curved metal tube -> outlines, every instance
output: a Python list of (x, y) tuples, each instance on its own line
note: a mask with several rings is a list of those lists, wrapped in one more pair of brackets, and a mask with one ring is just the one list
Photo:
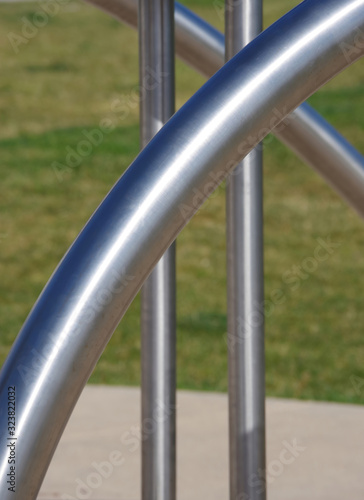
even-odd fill
[[(210, 77), (221, 68), (224, 62), (224, 35), (198, 16), (178, 2), (175, 2), (175, 48), (178, 56), (188, 64), (195, 68), (204, 75)], [(138, 24), (138, 0), (85, 0), (109, 14), (110, 14), (120, 21), (124, 22), (136, 29)]]
[[(290, 114), (281, 125), (273, 130), (273, 134), (290, 148), (332, 186), (335, 191), (364, 218), (364, 157), (339, 133), (310, 106), (305, 102)], [(224, 64), (224, 35), (176, 1), (175, 5), (176, 39), (176, 51), (180, 58), (207, 77), (211, 76)], [(133, 27), (137, 28), (137, 0), (85, 0)], [(280, 119), (284, 110), (276, 109), (276, 118)]]
[[(60, 263), (35, 305), (16, 340), (2, 369), (0, 379), (0, 488), (3, 500), (34, 500), (60, 437), (75, 404), (95, 365), (118, 323), (144, 281), (164, 252), (207, 197), (236, 165), (276, 123), (274, 110), (279, 109), (288, 113), (330, 79), (349, 65), (339, 45), (343, 42), (355, 46), (357, 29), (364, 29), (364, 0), (306, 0), (264, 32), (232, 59), (193, 96), (167, 123), (136, 159), (101, 204)], [(16, 434), (12, 437), (8, 431), (8, 387), (15, 387), (16, 401)], [(13, 443), (16, 463), (15, 478), (15, 493), (9, 490), (9, 443)], [(362, 57), (364, 48), (359, 45), (356, 58)]]

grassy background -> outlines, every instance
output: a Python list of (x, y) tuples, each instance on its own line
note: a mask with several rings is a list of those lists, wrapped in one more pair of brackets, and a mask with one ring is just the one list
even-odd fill
[[(71, 0), (15, 55), (7, 36), (10, 32), (21, 34), (23, 15), (30, 20), (39, 9), (39, 4), (0, 4), (0, 276), (0, 364), (5, 357), (31, 307), (54, 268), (95, 208), (138, 152), (138, 106), (133, 91), (138, 83), (136, 33), (90, 6)], [(265, 154), (265, 285), (267, 299), (275, 288), (282, 289), (285, 299), (266, 320), (267, 395), (364, 403), (364, 391), (353, 382), (364, 380), (364, 367), (362, 290), (364, 229), (361, 221), (316, 175), (275, 139), (268, 139)], [(178, 243), (178, 387), (226, 391), (226, 356), (224, 188), (221, 188), (180, 235)], [(361, 141), (364, 125), (364, 66), (356, 64), (311, 98), (311, 103), (364, 153)], [(138, 384), (140, 379), (139, 298), (137, 298), (107, 347), (91, 378), (92, 383)], [(60, 182), (51, 167), (54, 160), (65, 164), (66, 148), (76, 146), (83, 138), (83, 131), (95, 129), (104, 118), (112, 118), (118, 126), (79, 166), (71, 170)], [(318, 238), (328, 238), (342, 245), (294, 291), (283, 281), (283, 274), (313, 254)], [(204, 79), (183, 65), (177, 63), (178, 107), (203, 84)], [(299, 2), (265, 0), (265, 24), (268, 25)], [(218, 27), (223, 23), (210, 0), (189, 1), (185, 3)], [(127, 100), (129, 113), (123, 120), (110, 109), (115, 98)]]

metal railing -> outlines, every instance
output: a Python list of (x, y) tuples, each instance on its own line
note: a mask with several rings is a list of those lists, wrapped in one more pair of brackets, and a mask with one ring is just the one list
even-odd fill
[[(7, 407), (8, 387), (16, 387), (17, 417), (16, 445), (17, 449), (17, 485), (15, 494), (7, 489), (8, 459), (8, 435), (2, 431), (0, 438), (0, 488), (2, 499), (34, 500), (64, 428), (81, 392), (110, 337), (134, 297), (163, 254), (206, 198), (239, 163), (277, 124), (277, 111), (281, 121), (316, 90), (354, 61), (348, 61), (342, 49), (343, 43), (356, 47), (355, 60), (363, 55), (363, 45), (356, 46), (357, 32), (364, 29), (364, 0), (306, 0), (256, 38), (221, 69), (179, 110), (147, 145), (107, 196), (73, 244), (49, 281), (22, 328), (1, 371), (0, 382), (0, 429), (7, 429)], [(305, 107), (294, 121), (279, 132), (313, 163), (359, 211), (363, 214), (363, 164), (361, 156), (320, 118)], [(173, 454), (166, 470), (164, 461), (174, 443), (166, 426), (161, 432), (170, 441), (152, 476), (154, 487), (144, 498), (173, 498), (175, 491)], [(240, 452), (230, 459), (231, 478), (240, 477), (231, 483), (232, 500), (245, 494), (244, 471), (257, 465), (243, 458), (254, 452), (243, 439)], [(251, 404), (254, 398), (261, 398), (263, 390), (261, 376), (264, 365), (261, 360), (249, 373), (261, 382), (256, 385), (250, 380), (249, 385), (254, 394), (238, 390), (238, 402)], [(257, 426), (263, 408), (259, 410), (243, 428), (243, 432), (258, 432), (251, 442), (256, 447), (264, 435), (264, 425)], [(158, 383), (164, 380), (166, 365), (146, 354), (154, 369), (160, 368)], [(306, 153), (300, 145), (316, 131), (322, 131)], [(323, 155), (332, 160), (335, 167), (322, 169), (317, 162)], [(236, 360), (242, 367), (252, 359), (248, 351)], [(35, 350), (42, 361), (34, 374), (32, 354)], [(35, 375), (26, 380), (20, 376), (19, 365)], [(260, 463), (264, 460), (264, 441), (261, 446)], [(161, 486), (167, 482), (161, 473), (167, 472), (168, 489)], [(229, 300), (245, 300), (246, 295), (242, 295)], [(199, 34), (208, 33), (214, 41), (213, 29)], [(321, 152), (313, 153), (320, 143)], [(239, 411), (234, 418), (244, 418)], [(204, 195), (196, 198), (196, 190)], [(233, 430), (231, 440), (237, 439)]]

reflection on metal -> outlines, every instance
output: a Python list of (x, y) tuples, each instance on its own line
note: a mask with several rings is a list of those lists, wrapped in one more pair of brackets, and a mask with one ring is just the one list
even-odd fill
[[(229, 454), (230, 500), (246, 498), (253, 500), (265, 500), (266, 492), (264, 488), (257, 488), (251, 478), (264, 476), (265, 466), (265, 370), (264, 347), (264, 319), (257, 309), (258, 304), (264, 304), (263, 249), (263, 163), (262, 144), (259, 144), (236, 168), (227, 181), (226, 204), (227, 274), (227, 308), (229, 404)], [(263, 13), (262, 0), (225, 0), (226, 61), (233, 57), (262, 31)], [(256, 322), (257, 312), (260, 318)]]
[[(275, 114), (272, 118), (277, 126), (272, 133), (294, 151), (333, 187), (340, 196), (357, 211), (360, 216), (364, 218), (364, 157), (343, 137), (314, 110), (308, 104), (304, 103), (292, 112), (289, 116), (285, 117), (287, 109), (275, 109)], [(176, 1), (175, 6), (176, 38), (176, 51), (180, 58), (209, 78), (222, 66), (224, 60), (224, 36), (217, 30)], [(102, 9), (135, 28), (137, 24), (137, 0), (86, 0), (90, 3)]]
[[(176, 364), (175, 257), (175, 244), (172, 244), (150, 275), (142, 290), (141, 313), (142, 407), (142, 422), (154, 422), (153, 432), (148, 434), (142, 442), (142, 500), (175, 500), (176, 490), (175, 407)], [(140, 84), (143, 89), (143, 97), (140, 101), (140, 130), (141, 144), (144, 148), (174, 112), (174, 0), (139, 0), (139, 46)], [(155, 415), (164, 411), (164, 418), (155, 419)], [(144, 83), (151, 81), (151, 74), (155, 75), (152, 85)]]
[[(34, 500), (60, 437), (75, 404), (105, 346), (130, 303), (157, 262), (205, 199), (274, 125), (277, 109), (283, 118), (320, 87), (350, 64), (340, 47), (342, 42), (355, 46), (358, 29), (364, 30), (364, 0), (306, 0), (255, 39), (220, 70), (175, 114), (140, 154), (114, 187), (93, 215), (57, 268), (26, 321), (1, 371), (0, 384), (0, 486), (3, 500)], [(16, 438), (17, 462), (17, 484), (15, 494), (7, 489), (8, 459), (7, 410), (8, 388), (14, 386), (16, 390), (17, 418)], [(363, 55), (363, 46), (357, 46), (356, 60)]]

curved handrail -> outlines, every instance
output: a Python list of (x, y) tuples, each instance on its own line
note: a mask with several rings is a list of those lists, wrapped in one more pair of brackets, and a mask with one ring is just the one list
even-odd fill
[[(340, 46), (342, 42), (355, 46), (357, 29), (364, 29), (364, 0), (306, 0), (269, 28), (223, 67), (179, 110), (140, 154), (107, 196), (68, 251), (42, 293), (19, 334), (1, 371), (0, 382), (0, 486), (3, 500), (34, 500), (60, 437), (75, 404), (100, 355), (130, 303), (149, 273), (166, 249), (208, 196), (234, 167), (274, 125), (274, 109), (284, 109), (288, 113), (349, 64)], [(14, 441), (9, 441), (7, 405), (9, 387), (16, 387), (17, 429)], [(9, 443), (16, 442), (16, 493), (8, 490)], [(364, 54), (361, 44), (357, 49), (357, 59)], [(248, 135), (254, 138), (252, 145), (246, 142)]]
[[(364, 157), (337, 131), (311, 107), (306, 102), (291, 113), (281, 126), (273, 130), (273, 134), (284, 143), (309, 165), (350, 205), (358, 212), (360, 216), (364, 218)], [(224, 35), (180, 3), (175, 2), (176, 41), (176, 51), (180, 58), (207, 77), (211, 77), (224, 63)], [(89, 3), (112, 15), (119, 20), (125, 22), (136, 29), (138, 0), (85, 0)], [(282, 114), (282, 110), (277, 110), (277, 118)]]

